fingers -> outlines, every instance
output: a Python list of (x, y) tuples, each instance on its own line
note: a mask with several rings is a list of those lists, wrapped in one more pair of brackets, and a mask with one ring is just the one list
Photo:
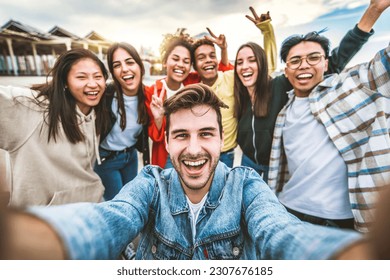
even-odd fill
[(163, 113), (163, 104), (162, 99), (158, 98), (158, 97), (153, 95), (152, 98), (151, 104), (152, 114), (155, 116), (153, 117), (158, 117), (162, 115)]
[(158, 95), (157, 90), (157, 86), (155, 83), (154, 88), (154, 90), (153, 95), (156, 96)]
[(206, 28), (209, 33), (213, 38), (217, 38), (217, 36), (212, 32), (210, 28), (206, 27)]
[(154, 87), (154, 91), (153, 96), (162, 100), (164, 96), (166, 91), (164, 86), (163, 84), (162, 88), (160, 92), (158, 92), (156, 84)]
[(159, 98), (155, 96), (152, 96), (152, 100), (151, 104), (157, 108), (161, 108), (162, 106), (162, 100)]
[(251, 17), (247, 15), (246, 14), (246, 18), (247, 18), (254, 23), (256, 23), (255, 19), (254, 19)]
[(255, 19), (258, 20), (259, 18), (259, 17), (256, 12), (252, 6), (249, 7), (249, 8), (251, 11)]
[(205, 39), (210, 41), (215, 42), (215, 39), (209, 36), (205, 35), (204, 37)]
[(158, 97), (161, 99), (162, 102), (164, 95), (165, 97), (166, 90), (164, 85), (163, 85), (159, 95)]

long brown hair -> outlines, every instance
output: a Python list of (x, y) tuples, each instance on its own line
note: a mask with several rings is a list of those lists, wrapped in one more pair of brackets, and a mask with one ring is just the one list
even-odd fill
[[(85, 139), (84, 135), (79, 126), (76, 110), (76, 101), (72, 94), (65, 94), (68, 74), (74, 64), (83, 59), (91, 59), (98, 65), (106, 81), (108, 77), (107, 71), (101, 60), (92, 52), (86, 49), (73, 49), (61, 54), (56, 61), (54, 66), (47, 76), (47, 82), (42, 84), (34, 85), (30, 88), (39, 92), (38, 97), (43, 96), (49, 101), (48, 112), (48, 126), (49, 124), (48, 143), (52, 138), (55, 142), (58, 135), (59, 126), (60, 122), (68, 140), (72, 143), (76, 143)], [(96, 132), (99, 136), (108, 126), (108, 113), (106, 109), (104, 94), (98, 105), (94, 107), (96, 115)], [(53, 77), (49, 79), (50, 74)]]
[(121, 42), (112, 44), (107, 52), (107, 59), (108, 67), (116, 87), (118, 104), (120, 119), (120, 126), (123, 131), (126, 126), (126, 113), (124, 105), (123, 91), (119, 82), (114, 76), (113, 62), (113, 58), (114, 52), (118, 49), (122, 49), (126, 51), (134, 60), (141, 68), (141, 82), (138, 88), (137, 94), (138, 100), (138, 108), (137, 106), (138, 117), (137, 121), (139, 124), (146, 125), (148, 122), (148, 116), (145, 104), (144, 86), (142, 83), (143, 78), (145, 74), (145, 70), (144, 65), (140, 56), (136, 50), (133, 46), (125, 42)]
[[(248, 42), (248, 43), (241, 45), (237, 51), (236, 60), (237, 61), (237, 57), (240, 50), (246, 47), (251, 48), (255, 56), (258, 69), (258, 76), (256, 80), (255, 89), (255, 94), (254, 98), (253, 111), (255, 117), (266, 117), (269, 111), (271, 99), (271, 79), (268, 73), (268, 65), (267, 58), (265, 52), (262, 47), (257, 44), (252, 42)], [(247, 89), (243, 84), (240, 79), (237, 73), (237, 63), (236, 61), (234, 68), (234, 81), (235, 117), (239, 120), (246, 109), (248, 102), (251, 102), (249, 93)]]

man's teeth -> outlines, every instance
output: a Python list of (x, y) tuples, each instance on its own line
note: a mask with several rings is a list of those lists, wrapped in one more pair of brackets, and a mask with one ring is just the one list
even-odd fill
[(311, 74), (301, 74), (296, 77), (299, 79), (311, 78), (314, 76)]
[(208, 66), (204, 68), (206, 71), (210, 70), (214, 70), (214, 66)]
[(207, 161), (205, 160), (201, 160), (199, 161), (195, 161), (197, 162), (191, 161), (184, 161), (185, 166), (186, 165), (193, 166), (198, 166), (202, 165)]
[(95, 92), (87, 92), (84, 94), (92, 96), (97, 96), (98, 95), (98, 91), (93, 91)]

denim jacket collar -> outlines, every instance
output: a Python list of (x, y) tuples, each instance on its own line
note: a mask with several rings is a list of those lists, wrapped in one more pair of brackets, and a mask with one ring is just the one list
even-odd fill
[[(176, 215), (184, 212), (188, 212), (189, 210), (184, 191), (181, 185), (181, 183), (177, 172), (172, 172), (173, 169), (171, 170), (164, 171), (164, 175), (168, 180), (169, 204), (172, 215)], [(208, 197), (205, 203), (205, 207), (215, 209), (219, 204), (221, 197), (222, 199), (224, 184), (225, 184), (227, 171), (224, 170), (224, 165), (218, 162), (212, 182), (212, 186), (209, 191)]]

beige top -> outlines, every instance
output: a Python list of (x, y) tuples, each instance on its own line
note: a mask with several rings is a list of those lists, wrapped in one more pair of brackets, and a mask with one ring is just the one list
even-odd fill
[(93, 168), (96, 158), (99, 142), (95, 132), (95, 111), (86, 116), (77, 109), (77, 116), (80, 122), (80, 126), (85, 136), (85, 140), (76, 144), (69, 143), (61, 127), (55, 143), (52, 139), (48, 144), (48, 124), (44, 121), (45, 115), (44, 111), (47, 106), (47, 100), (42, 107), (31, 100), (36, 93), (28, 88), (8, 87), (0, 86), (0, 149), (6, 150), (9, 154), (10, 170), (4, 172), (10, 173), (10, 200), (9, 205), (16, 206), (43, 205), (53, 205), (84, 201), (97, 202), (101, 200), (104, 188), (98, 175), (94, 172)]

